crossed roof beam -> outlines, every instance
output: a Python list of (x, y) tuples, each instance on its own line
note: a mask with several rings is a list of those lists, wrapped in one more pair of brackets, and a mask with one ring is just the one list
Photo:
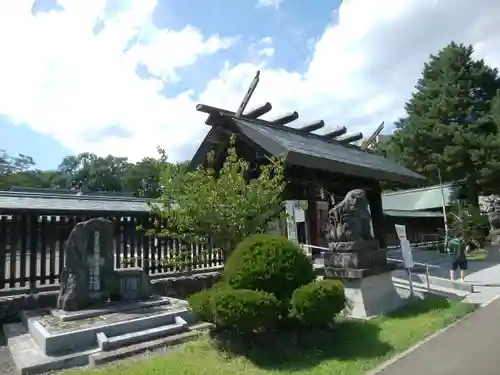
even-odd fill
[(272, 110), (272, 105), (269, 101), (246, 112), (239, 116), (234, 112), (227, 110), (203, 104), (198, 104), (195, 110), (205, 113), (209, 115), (204, 124), (213, 125), (216, 116), (221, 115), (236, 117), (243, 119), (256, 120), (264, 125), (271, 125), (283, 127), (285, 129), (292, 129), (304, 134), (312, 134), (326, 141), (334, 141), (343, 144), (349, 144), (363, 139), (363, 134), (360, 132), (346, 135), (347, 131), (345, 126), (338, 127), (323, 134), (312, 133), (326, 126), (324, 120), (315, 121), (301, 125), (299, 128), (286, 126), (299, 119), (299, 115), (296, 111), (282, 115), (272, 120), (265, 120), (260, 117), (268, 113)]

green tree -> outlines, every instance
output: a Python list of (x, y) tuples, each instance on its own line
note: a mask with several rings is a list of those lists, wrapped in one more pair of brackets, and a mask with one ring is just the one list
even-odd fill
[(167, 160), (146, 157), (136, 163), (132, 163), (125, 157), (118, 157), (111, 155), (105, 157), (101, 157), (91, 153), (82, 153), (75, 156), (74, 155), (65, 157), (59, 166), (58, 171), (60, 172), (59, 185), (64, 186), (69, 189), (75, 189), (94, 192), (102, 191), (131, 193), (146, 197), (158, 197), (160, 186), (160, 171), (162, 166)]
[[(265, 232), (269, 222), (281, 216), (283, 212), (282, 193), (285, 187), (284, 172), (284, 164), (282, 158), (270, 157), (267, 164), (260, 165), (258, 176), (252, 179), (248, 178), (250, 167), (249, 163), (237, 155), (233, 138), (222, 167), (217, 173), (212, 167), (200, 167), (193, 171), (186, 171), (185, 163), (170, 164), (166, 162), (162, 168), (161, 180), (162, 192), (158, 202), (151, 204), (152, 213), (158, 218), (155, 228), (149, 231), (150, 234), (172, 237), (188, 242), (211, 243), (214, 247), (222, 249), (226, 254), (246, 236)], [(213, 152), (208, 155), (209, 161), (213, 161)]]
[(474, 248), (479, 248), (483, 247), (486, 241), (490, 227), (488, 217), (480, 211), (480, 209), (467, 202), (456, 200), (452, 202), (452, 203), (447, 213), (448, 222), (451, 228), (454, 232), (463, 236), (467, 243), (471, 245)]
[(14, 186), (32, 186), (34, 183), (35, 177), (34, 179), (35, 172), (34, 168), (35, 164), (34, 160), (30, 157), (23, 154), (20, 154), (16, 156), (11, 156), (4, 150), (0, 150), (0, 189), (3, 190), (8, 189)]
[(70, 189), (78, 189), (95, 192), (97, 191), (120, 192), (126, 191), (126, 181), (125, 177), (130, 166), (127, 158), (109, 155), (105, 157), (100, 157), (91, 153), (82, 153), (75, 156), (69, 156), (65, 157), (59, 166), (58, 171), (63, 175), (66, 180), (64, 184)]
[(465, 179), (467, 183), (469, 200), (476, 208), (478, 204), (478, 194), (488, 193), (497, 187), (500, 180), (500, 147), (498, 127), (495, 122), (492, 104), (500, 85), (497, 70), (487, 66), (483, 60), (474, 60), (472, 46), (452, 43), (431, 57), (424, 67), (422, 76), (418, 81), (415, 91), (405, 107), (407, 115), (398, 121), (389, 145), (385, 145), (388, 156), (426, 176), (431, 183), (438, 183), (438, 166), (444, 181), (456, 181)]

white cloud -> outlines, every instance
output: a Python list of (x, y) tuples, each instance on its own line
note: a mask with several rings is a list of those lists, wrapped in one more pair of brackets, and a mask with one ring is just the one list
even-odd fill
[(258, 0), (257, 2), (257, 6), (260, 7), (271, 7), (276, 9), (277, 11), (281, 5), (284, 1), (285, 0)]
[[(483, 57), (493, 66), (500, 66), (500, 8), (495, 0), (481, 0), (480, 4), (458, 0), (345, 0), (336, 16), (339, 24), (328, 26), (315, 43), (305, 73), (270, 68), (263, 62), (272, 52), (262, 52), (261, 58), (238, 64), (227, 63), (219, 75), (210, 81), (201, 94), (188, 91), (172, 98), (164, 98), (160, 92), (164, 86), (180, 78), (176, 72), (179, 67), (196, 64), (200, 57), (231, 46), (235, 39), (216, 36), (206, 37), (190, 26), (179, 32), (159, 30), (152, 25), (151, 14), (156, 5), (155, 0), (126, 0), (121, 8), (111, 13), (106, 9), (104, 0), (59, 1), (66, 9), (62, 12), (39, 15), (34, 19), (30, 12), (33, 1), (23, 0), (0, 1), (0, 112), (18, 122), (25, 122), (34, 129), (51, 135), (76, 152), (87, 151), (103, 154), (125, 155), (134, 159), (154, 154), (156, 145), (162, 145), (174, 159), (189, 158), (208, 128), (204, 123), (204, 116), (194, 111), (197, 102), (236, 109), (257, 69), (261, 69), (261, 81), (249, 107), (268, 101), (273, 102), (272, 116), (292, 110), (300, 112), (300, 123), (323, 118), (329, 126), (346, 125), (351, 132), (362, 131), (368, 134), (382, 121), (389, 123), (404, 113), (404, 106), (427, 58), (452, 40), (476, 45), (477, 57)], [(110, 137), (106, 130), (117, 125), (134, 135), (129, 138)], [(158, 78), (141, 79), (135, 72), (138, 63), (146, 65)], [(262, 51), (273, 46), (270, 39), (254, 46), (254, 51)], [(141, 41), (142, 47), (125, 48), (134, 36)], [(97, 23), (102, 23), (104, 28), (97, 36), (91, 32)]]
[[(194, 111), (193, 93), (189, 91), (168, 100), (160, 94), (165, 84), (177, 79), (177, 68), (194, 64), (201, 57), (230, 47), (234, 40), (215, 36), (205, 37), (198, 31), (188, 26), (181, 31), (159, 30), (153, 26), (151, 18), (156, 5), (155, 0), (128, 0), (114, 3), (118, 5), (110, 15), (104, 0), (61, 0), (64, 11), (37, 14), (35, 18), (30, 12), (34, 1), (21, 0), (0, 1), (0, 48), (2, 55), (0, 62), (0, 113), (9, 116), (14, 122), (27, 124), (37, 131), (52, 135), (64, 145), (77, 152), (88, 151), (105, 154), (127, 155), (134, 159), (147, 155), (154, 155), (156, 144), (164, 142), (174, 158), (185, 157), (179, 154), (184, 142), (200, 137), (205, 129), (194, 126), (185, 126), (185, 123), (200, 124), (204, 117)], [(105, 135), (105, 129), (118, 126), (134, 135), (127, 139)], [(139, 63), (144, 65), (160, 78), (142, 79), (135, 73)], [(140, 43), (129, 48), (135, 37)], [(102, 28), (96, 35), (93, 31), (98, 25)]]
[(275, 50), (273, 46), (273, 40), (271, 36), (267, 36), (254, 43), (250, 43), (249, 49), (250, 59), (253, 59), (259, 62), (266, 62), (274, 56)]
[(500, 51), (497, 47), (500, 43), (500, 8), (495, 0), (482, 0), (480, 5), (458, 0), (381, 0), (376, 2), (369, 0), (345, 0), (336, 15), (338, 22), (335, 26), (329, 25), (315, 44), (306, 71), (301, 73), (244, 64), (227, 68), (221, 72), (219, 77), (208, 85), (206, 90), (201, 96), (205, 103), (235, 107), (245, 91), (237, 81), (250, 82), (257, 69), (261, 68), (261, 82), (252, 100), (253, 104), (268, 101), (273, 103), (273, 113), (298, 110), (302, 122), (323, 118), (330, 127), (346, 125), (350, 132), (362, 131), (368, 136), (383, 120), (388, 125), (404, 113), (404, 104), (408, 99), (428, 57), (453, 40), (476, 45), (476, 56), (483, 58), (492, 66), (500, 67)]

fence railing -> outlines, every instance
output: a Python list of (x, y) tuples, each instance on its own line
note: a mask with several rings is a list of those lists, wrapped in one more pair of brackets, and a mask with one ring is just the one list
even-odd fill
[[(14, 214), (0, 216), (0, 289), (35, 289), (41, 286), (58, 285), (59, 276), (64, 265), (65, 244), (71, 231), (77, 223), (92, 218), (88, 216), (41, 216), (37, 214)], [(106, 217), (114, 223), (114, 235), (113, 248), (115, 268), (142, 267), (153, 276), (159, 276), (218, 267), (224, 263), (222, 251), (217, 249), (208, 249), (196, 244), (185, 244), (181, 247), (178, 241), (168, 238), (153, 238), (145, 235), (136, 229), (138, 225), (146, 225), (149, 218), (145, 215), (136, 217), (130, 216)]]

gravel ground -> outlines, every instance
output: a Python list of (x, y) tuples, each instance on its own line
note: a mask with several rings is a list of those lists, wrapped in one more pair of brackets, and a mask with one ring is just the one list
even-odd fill
[(13, 375), (17, 373), (13, 364), (9, 350), (6, 346), (5, 338), (4, 337), (3, 333), (0, 333), (0, 374)]

